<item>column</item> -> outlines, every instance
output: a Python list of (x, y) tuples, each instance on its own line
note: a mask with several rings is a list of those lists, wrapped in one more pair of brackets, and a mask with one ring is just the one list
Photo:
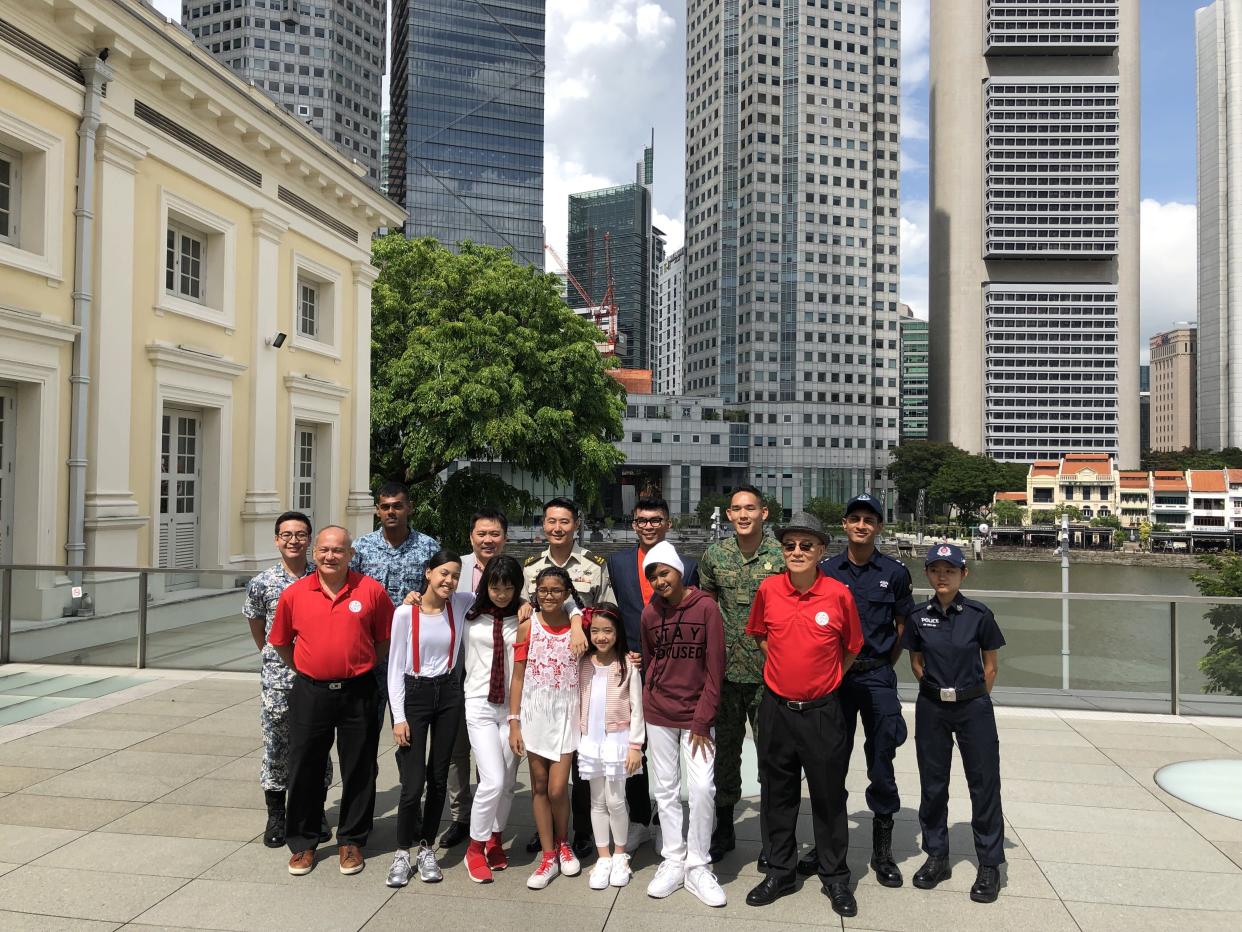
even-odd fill
[(367, 261), (352, 262), (354, 321), (354, 382), (352, 390), (352, 415), (349, 422), (352, 435), (349, 487), (346, 510), (346, 525), (355, 536), (369, 532), (373, 529), (374, 501), (371, 489), (370, 461), (371, 335), (371, 290), (379, 271)]
[[(149, 516), (140, 515), (131, 470), (134, 306), (135, 252), (135, 178), (138, 165), (147, 155), (146, 148), (111, 125), (103, 125), (97, 134), (96, 268), (92, 271), (94, 298), (91, 312), (94, 318), (90, 345), (92, 381), (90, 385), (85, 508), (86, 564), (137, 565), (140, 531), (148, 524)], [(143, 268), (158, 260), (143, 256)]]
[(243, 551), (247, 560), (259, 562), (272, 560), (273, 521), (284, 509), (277, 474), (278, 445), (283, 434), (277, 427), (278, 371), (278, 349), (267, 343), (278, 331), (280, 250), (281, 238), (288, 228), (287, 222), (271, 211), (256, 209), (251, 212), (253, 231), (253, 323), (250, 336), (251, 344), (247, 483), (242, 505)]

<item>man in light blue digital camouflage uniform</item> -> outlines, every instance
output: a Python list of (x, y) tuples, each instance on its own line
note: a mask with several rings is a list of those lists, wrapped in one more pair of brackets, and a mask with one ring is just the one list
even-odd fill
[[(288, 780), (288, 748), (289, 744), (288, 697), (296, 673), (285, 665), (267, 641), (280, 597), (286, 587), (315, 569), (305, 557), (312, 529), (309, 517), (299, 512), (284, 512), (275, 521), (275, 543), (282, 560), (253, 577), (247, 585), (243, 614), (249, 623), (252, 636), (262, 655), (260, 716), (264, 751), (260, 773), (260, 783), (264, 791), (268, 817), (263, 837), (265, 845), (275, 848), (285, 844), (285, 809)], [(332, 783), (332, 766), (329, 760), (325, 776), (325, 786)], [(326, 821), (320, 835), (326, 841)]]

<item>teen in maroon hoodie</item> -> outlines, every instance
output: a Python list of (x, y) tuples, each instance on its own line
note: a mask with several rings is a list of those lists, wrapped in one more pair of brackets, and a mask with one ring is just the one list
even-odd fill
[[(724, 906), (727, 898), (711, 871), (708, 853), (714, 818), (714, 730), (725, 666), (723, 618), (714, 600), (696, 587), (687, 588), (682, 581), (683, 565), (673, 546), (665, 541), (649, 549), (642, 567), (655, 593), (641, 615), (641, 637), (644, 669), (643, 707), (646, 720), (650, 781), (657, 805), (663, 837), (661, 864), (647, 890), (649, 897), (664, 898), (683, 886), (708, 906)], [(686, 781), (689, 797), (689, 817), (683, 839), (683, 818), (680, 798), (682, 749), (686, 750)]]

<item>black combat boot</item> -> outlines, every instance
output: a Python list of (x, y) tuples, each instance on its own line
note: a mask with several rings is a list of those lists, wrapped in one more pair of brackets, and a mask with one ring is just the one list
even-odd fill
[(892, 846), (893, 817), (889, 815), (875, 815), (873, 819), (873, 853), (870, 864), (876, 875), (877, 882), (886, 887), (901, 887), (903, 883), (902, 875), (893, 857)]
[(285, 791), (273, 790), (265, 790), (265, 798), (268, 815), (267, 822), (263, 837), (264, 844), (270, 848), (277, 848), (285, 845), (286, 835), (286, 796)]
[(709, 858), (711, 862), (716, 863), (720, 862), (726, 853), (736, 848), (736, 841), (733, 806), (717, 806), (715, 810), (715, 825), (711, 838), (709, 850)]

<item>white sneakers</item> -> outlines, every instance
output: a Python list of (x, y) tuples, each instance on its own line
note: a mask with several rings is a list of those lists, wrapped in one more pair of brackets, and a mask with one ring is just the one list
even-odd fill
[(557, 857), (553, 851), (543, 854), (538, 865), (527, 881), (528, 888), (534, 890), (544, 889), (560, 873), (560, 869)]
[(647, 891), (648, 896), (654, 898), (664, 898), (669, 896), (683, 885), (685, 878), (684, 865), (680, 862), (665, 860), (659, 865), (655, 876), (648, 886)]
[(633, 872), (630, 867), (630, 853), (619, 853), (613, 855), (611, 859), (610, 885), (614, 887), (623, 887), (629, 884)]
[(593, 866), (588, 878), (589, 887), (593, 890), (602, 890), (607, 889), (610, 883), (612, 868), (610, 857), (599, 857)]
[(707, 906), (712, 907), (722, 907), (726, 905), (726, 895), (712, 872), (706, 867), (696, 867), (687, 872), (684, 881), (685, 888)]

